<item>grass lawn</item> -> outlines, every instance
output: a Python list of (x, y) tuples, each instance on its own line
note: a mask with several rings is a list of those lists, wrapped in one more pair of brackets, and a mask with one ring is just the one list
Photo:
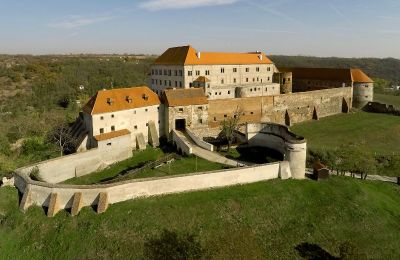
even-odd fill
[(142, 259), (145, 242), (159, 236), (163, 229), (179, 233), (195, 234), (204, 250), (204, 259), (299, 259), (299, 254), (295, 247), (304, 242), (316, 244), (334, 256), (339, 255), (338, 246), (347, 240), (353, 243), (361, 254), (367, 255), (369, 259), (400, 259), (400, 186), (334, 176), (325, 182), (290, 180), (276, 180), (240, 186), (127, 201), (111, 205), (104, 214), (98, 215), (90, 208), (84, 208), (77, 217), (72, 217), (65, 211), (61, 211), (53, 218), (47, 218), (40, 207), (31, 207), (25, 215), (18, 211), (18, 192), (11, 188), (0, 188), (0, 259)]
[(295, 125), (290, 128), (296, 134), (306, 137), (308, 147), (317, 149), (321, 148), (326, 149), (330, 149), (344, 145), (355, 143), (359, 144), (363, 147), (373, 152), (385, 154), (395, 152), (400, 153), (400, 117), (391, 115), (360, 112), (346, 114), (341, 114), (323, 118), (318, 121), (311, 121)]
[(388, 104), (400, 107), (400, 96), (390, 95), (382, 94), (378, 94), (374, 93), (374, 101), (376, 101), (382, 103)]
[[(134, 152), (133, 157), (118, 163), (112, 165), (104, 170), (80, 177), (71, 179), (64, 182), (66, 184), (94, 184), (106, 180), (108, 180), (116, 176), (120, 173), (128, 170), (141, 167), (147, 162), (155, 161), (165, 155), (161, 149), (149, 147), (146, 150)], [(123, 176), (117, 180), (119, 181), (138, 178), (158, 177), (204, 171), (218, 170), (226, 168), (227, 166), (205, 160), (201, 158), (189, 157), (183, 157), (178, 159), (167, 165), (162, 166), (156, 169), (146, 169), (135, 175), (129, 175)]]

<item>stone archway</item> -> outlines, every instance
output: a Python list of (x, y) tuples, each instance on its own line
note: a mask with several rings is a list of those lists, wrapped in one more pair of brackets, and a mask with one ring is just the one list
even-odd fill
[(342, 113), (349, 113), (349, 106), (347, 101), (344, 97), (342, 100)]
[(314, 107), (312, 118), (314, 120), (319, 120), (318, 111), (317, 113), (317, 109), (318, 108)]
[(290, 126), (291, 126), (291, 120), (288, 110), (286, 110), (285, 115), (285, 125)]

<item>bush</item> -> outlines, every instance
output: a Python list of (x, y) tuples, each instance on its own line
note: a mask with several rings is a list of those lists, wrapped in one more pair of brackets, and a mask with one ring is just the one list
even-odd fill
[(33, 167), (29, 173), (29, 176), (32, 180), (37, 181), (41, 181), (40, 172), (39, 168), (36, 166), (37, 167)]
[(11, 152), (10, 145), (8, 139), (4, 135), (0, 135), (0, 153), (8, 156), (12, 153)]
[(146, 258), (151, 259), (169, 259), (173, 260), (188, 259), (200, 259), (204, 252), (202, 248), (200, 243), (196, 240), (195, 236), (190, 234), (178, 234), (172, 231), (164, 230), (159, 237), (154, 238), (150, 240), (145, 243), (144, 254)]
[(48, 145), (44, 143), (42, 139), (38, 137), (32, 137), (25, 140), (24, 141), (22, 147), (22, 153), (26, 155), (32, 154), (36, 152), (40, 152), (45, 151), (48, 149)]

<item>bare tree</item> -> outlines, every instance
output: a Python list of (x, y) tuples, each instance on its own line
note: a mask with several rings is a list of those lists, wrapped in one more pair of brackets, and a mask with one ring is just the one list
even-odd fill
[(222, 137), (226, 139), (228, 143), (228, 153), (234, 140), (234, 133), (240, 128), (240, 124), (239, 124), (242, 113), (242, 108), (241, 110), (238, 106), (232, 116), (225, 119), (222, 123), (221, 127), (221, 131)]
[(52, 129), (49, 133), (48, 136), (48, 140), (53, 143), (57, 145), (60, 151), (60, 156), (63, 156), (64, 152), (68, 151), (72, 151), (76, 142), (72, 135), (69, 125), (64, 121), (57, 121)]

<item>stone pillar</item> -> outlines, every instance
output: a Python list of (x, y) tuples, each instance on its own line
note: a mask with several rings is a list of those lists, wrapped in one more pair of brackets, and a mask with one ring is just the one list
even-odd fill
[(293, 179), (303, 179), (305, 178), (306, 166), (306, 152), (307, 154), (306, 142), (302, 143), (291, 143), (285, 142), (285, 147), (286, 151), (285, 156), (286, 160), (289, 161), (290, 168), (292, 175)]
[(32, 189), (30, 184), (27, 184), (24, 191), (22, 199), (20, 203), (20, 208), (19, 206), (20, 211), (24, 212), (32, 205), (31, 196), (32, 191), (30, 190)]
[(83, 206), (82, 192), (78, 192), (76, 193), (75, 193), (73, 197), (73, 201), (71, 211), (71, 215), (74, 216), (78, 215), (80, 211)]
[(97, 212), (98, 213), (104, 213), (107, 209), (109, 204), (108, 201), (108, 193), (104, 192), (101, 192), (98, 197)]
[(60, 209), (58, 195), (57, 193), (51, 193), (50, 195), (50, 199), (47, 212), (47, 216), (49, 217), (53, 217), (57, 214)]

